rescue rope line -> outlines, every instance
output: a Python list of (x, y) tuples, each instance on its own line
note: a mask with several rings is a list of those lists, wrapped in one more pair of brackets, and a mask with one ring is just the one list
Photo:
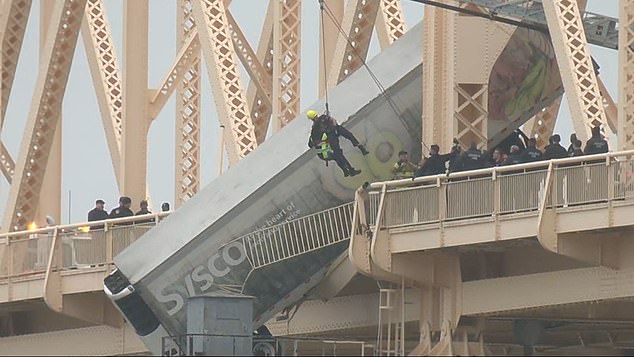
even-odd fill
[(324, 7), (325, 5), (324, 0), (319, 0), (320, 8), (321, 24), (322, 50), (323, 73), (324, 79), (325, 101), (325, 111), (326, 115), (329, 115), (329, 106), (328, 89), (329, 85), (328, 81), (326, 57), (325, 33), (324, 18)]
[[(364, 57), (360, 55), (357, 51), (352, 51), (359, 59), (371, 78), (379, 89), (380, 93), (386, 100), (388, 104), (397, 117), (402, 118), (402, 113), (400, 109), (388, 93), (378, 78), (368, 65)], [(341, 36), (345, 39), (349, 46), (354, 47), (351, 40), (328, 6), (323, 0), (319, 0), (322, 19), (322, 32), (323, 30), (323, 14), (326, 13), (337, 29)], [(429, 151), (430, 149), (421, 138), (422, 145)], [(327, 91), (326, 93), (326, 104), (327, 102)]]

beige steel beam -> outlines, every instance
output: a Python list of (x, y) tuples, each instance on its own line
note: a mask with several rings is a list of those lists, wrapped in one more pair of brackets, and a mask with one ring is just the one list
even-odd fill
[(122, 88), (121, 77), (111, 30), (107, 17), (103, 0), (88, 0), (81, 31), (90, 70), (95, 89), (104, 129), (115, 176), (117, 180), (118, 187), (121, 188), (121, 177), (120, 173), (121, 157), (122, 113)]
[[(338, 39), (340, 35), (336, 25), (329, 17), (324, 14), (324, 17), (320, 16), (320, 30), (322, 25), (323, 27), (323, 34), (321, 30), (319, 36), (319, 49), (320, 53), (319, 57), (320, 61), (319, 66), (319, 97), (322, 98), (325, 94), (325, 88), (327, 79), (325, 70), (331, 68), (333, 56)], [(328, 8), (338, 24), (342, 23), (345, 2), (341, 0), (325, 0), (324, 5)], [(323, 19), (323, 24), (321, 23)]]
[(548, 26), (554, 46), (555, 52), (574, 125), (575, 130), (579, 139), (585, 141), (590, 137), (590, 128), (601, 124), (604, 134), (610, 134), (600, 92), (590, 54), (585, 34), (580, 10), (576, 0), (555, 0), (543, 2), (544, 9)]
[(265, 105), (271, 106), (272, 90), (272, 73), (269, 73), (262, 64), (255, 52), (249, 44), (246, 38), (231, 13), (228, 9), (226, 13), (233, 42), (238, 57), (242, 63), (250, 77), (252, 83), (256, 86), (258, 91), (264, 94), (261, 98), (265, 101)]
[(379, 7), (379, 1), (353, 0), (349, 0), (346, 7), (342, 23), (342, 27), (347, 36), (340, 35), (337, 41), (328, 75), (328, 86), (335, 86), (346, 78), (352, 73), (362, 66), (367, 54), (373, 31), (374, 24), (376, 20)]
[(379, 42), (382, 50), (388, 47), (395, 41), (397, 40), (407, 31), (402, 11), (400, 0), (380, 0), (380, 9), (377, 15), (377, 19), (375, 25)]
[(201, 46), (210, 80), (220, 123), (224, 125), (229, 129), (225, 133), (230, 164), (234, 164), (257, 147), (257, 143), (247, 101), (244, 95), (240, 81), (240, 75), (235, 56), (235, 50), (230, 31), (224, 3), (219, 0), (193, 0), (193, 7), (194, 18), (201, 35)]
[[(54, 132), (53, 140), (49, 151), (48, 160), (42, 160), (41, 163), (46, 164), (40, 192), (39, 201), (33, 221), (43, 227), (46, 223), (46, 216), (51, 216), (57, 222), (61, 222), (61, 196), (62, 162), (62, 120), (60, 111), (57, 120), (56, 127), (53, 128)], [(40, 61), (45, 60), (45, 54), (46, 38), (56, 30), (50, 27), (50, 15), (53, 10), (54, 2), (43, 2), (40, 6)]]
[(18, 160), (16, 164), (16, 171), (8, 198), (2, 229), (4, 231), (14, 230), (25, 227), (27, 223), (33, 220), (39, 198), (47, 162), (54, 138), (61, 110), (61, 106), (85, 6), (87, 0), (66, 0), (56, 2), (50, 14), (51, 24), (50, 29), (54, 29), (47, 38), (41, 59), (38, 78)]
[(549, 144), (549, 139), (553, 134), (563, 97), (560, 97), (555, 100), (547, 107), (534, 116), (526, 125), (528, 136), (537, 140), (537, 147), (542, 148)]
[[(255, 133), (258, 143), (264, 142), (269, 127), (272, 110), (271, 99), (267, 97), (266, 93), (258, 89), (258, 87), (253, 80), (248, 84), (247, 95), (247, 101), (250, 105), (250, 112), (253, 123), (255, 127)], [(272, 93), (273, 57), (273, 10), (274, 2), (269, 0), (269, 3), (262, 28), (261, 35), (256, 53), (256, 57), (262, 64), (267, 76), (271, 78), (269, 90)]]
[[(452, 58), (454, 41), (453, 34), (454, 18), (455, 14), (435, 7), (426, 6), (424, 15), (423, 64), (423, 96), (422, 131), (423, 145), (438, 144), (443, 152), (448, 150), (451, 145), (451, 137), (453, 133), (453, 115), (452, 110), (453, 106), (454, 88), (453, 62)], [(423, 154), (428, 153), (428, 148), (423, 147)]]
[(12, 182), (12, 178), (14, 174), (15, 170), (15, 163), (4, 143), (0, 141), (0, 169), (10, 185)]
[(131, 197), (134, 203), (146, 198), (147, 156), (147, 134), (149, 129), (148, 70), (148, 30), (149, 4), (148, 0), (124, 1), (124, 43), (123, 88), (123, 117), (121, 151), (121, 183), (120, 190), (123, 195)]
[(274, 0), (273, 51), (274, 64), (273, 62), (272, 104), (273, 132), (277, 132), (296, 117), (300, 107), (300, 89), (301, 21), (301, 0)]
[(634, 148), (634, 1), (630, 0), (620, 0), (619, 5), (619, 81), (618, 118), (618, 131), (619, 147), (622, 149), (630, 149)]
[[(177, 208), (199, 191), (200, 185), (200, 98), (201, 94), (200, 57), (200, 48), (197, 48), (193, 61), (186, 70), (185, 74), (176, 84), (175, 155), (175, 205)], [(180, 49), (185, 43), (196, 32), (191, 0), (179, 0), (177, 18), (177, 45)]]
[(1, 3), (2, 7), (0, 15), (0, 44), (1, 42), (0, 55), (0, 128), (2, 128), (8, 104), (10, 94), (16, 70), (31, 7), (32, 0), (6, 0)]
[(194, 30), (189, 33), (187, 38), (183, 40), (183, 44), (177, 54), (175, 62), (159, 86), (157, 90), (152, 91), (150, 98), (149, 117), (153, 119), (157, 117), (169, 98), (175, 90), (178, 83), (182, 82), (187, 73), (189, 68), (198, 60), (200, 49), (200, 43), (197, 32)]
[(597, 77), (597, 80), (602, 97), (602, 101), (606, 115), (607, 122), (610, 129), (613, 133), (618, 133), (618, 110), (616, 104), (610, 94), (605, 85), (600, 77)]

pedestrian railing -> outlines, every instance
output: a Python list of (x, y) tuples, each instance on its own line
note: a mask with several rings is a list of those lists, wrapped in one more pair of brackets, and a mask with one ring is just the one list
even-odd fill
[(226, 246), (241, 244), (254, 269), (269, 265), (319, 249), (336, 244), (342, 241), (349, 239), (352, 225), (353, 202), (345, 204), (260, 230), (247, 234), (229, 242)]
[(0, 284), (10, 278), (15, 279), (46, 273), (47, 269), (64, 270), (71, 270), (112, 265), (112, 258), (122, 251), (155, 225), (170, 213), (163, 213), (68, 225), (64, 225), (24, 231), (8, 233), (0, 235)]
[[(431, 224), (478, 218), (495, 219), (514, 214), (537, 214), (544, 197), (545, 207), (557, 210), (584, 205), (625, 202), (634, 203), (634, 150), (539, 162), (441, 175), (375, 183), (370, 186), (369, 198), (365, 198), (367, 220), (370, 227), (392, 228)], [(375, 222), (380, 215), (382, 222)], [(546, 191), (547, 184), (551, 185), (550, 190)], [(549, 176), (551, 183), (546, 182)]]

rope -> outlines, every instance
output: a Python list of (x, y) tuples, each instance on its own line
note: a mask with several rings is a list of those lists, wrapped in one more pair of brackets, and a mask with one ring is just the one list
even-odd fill
[(325, 100), (325, 112), (328, 117), (329, 115), (329, 109), (328, 88), (329, 86), (328, 82), (326, 54), (325, 35), (324, 17), (324, 13), (325, 5), (324, 0), (319, 0), (320, 8), (321, 25), (322, 49), (323, 74), (324, 78)]
[[(387, 93), (385, 88), (367, 64), (365, 58), (355, 51), (352, 52), (360, 59), (362, 64), (378, 88), (380, 92), (396, 115), (400, 118), (402, 117), (401, 111), (388, 93)], [(322, 31), (323, 29), (323, 13), (325, 12), (340, 33), (347, 42), (349, 46), (354, 47), (349, 37), (328, 6), (324, 2), (324, 0), (319, 0), (320, 2), (322, 21)], [(429, 151), (431, 150), (421, 138), (422, 145)]]

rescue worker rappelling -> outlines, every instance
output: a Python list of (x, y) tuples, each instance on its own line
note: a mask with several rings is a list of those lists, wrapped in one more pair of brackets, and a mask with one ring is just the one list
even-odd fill
[(352, 145), (359, 148), (363, 155), (367, 155), (368, 151), (359, 142), (356, 138), (350, 131), (338, 124), (334, 118), (327, 114), (319, 115), (315, 110), (309, 110), (306, 114), (308, 118), (313, 121), (310, 137), (308, 143), (308, 147), (317, 149), (319, 157), (327, 162), (331, 160), (335, 161), (342, 170), (345, 177), (358, 175), (361, 171), (354, 168), (345, 157), (339, 143), (339, 136), (342, 136), (350, 141)]

